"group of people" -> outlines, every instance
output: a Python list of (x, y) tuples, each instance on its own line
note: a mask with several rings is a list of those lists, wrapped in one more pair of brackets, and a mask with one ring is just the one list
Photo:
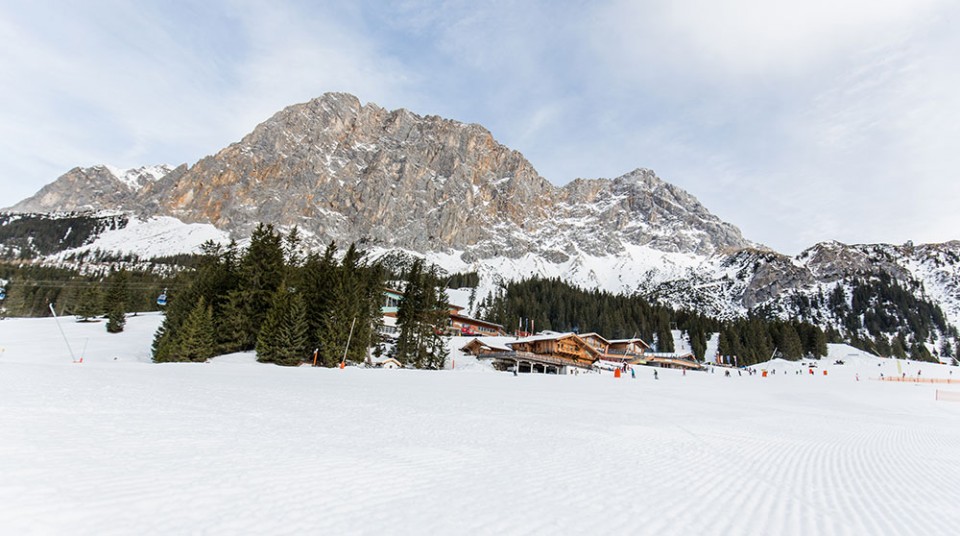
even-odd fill
[[(619, 371), (623, 373), (629, 372), (632, 379), (636, 379), (636, 372), (634, 367), (626, 363), (622, 363), (620, 367), (619, 366)], [(653, 373), (654, 379), (657, 380), (658, 378), (658, 371), (654, 369)], [(685, 370), (684, 373), (685, 376)]]

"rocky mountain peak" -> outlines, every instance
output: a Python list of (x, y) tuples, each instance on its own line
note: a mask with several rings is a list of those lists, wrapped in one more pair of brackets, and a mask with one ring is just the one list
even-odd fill
[[(617, 255), (630, 243), (664, 251), (706, 255), (750, 245), (734, 226), (721, 222), (688, 193), (661, 180), (651, 169), (637, 169), (614, 179), (576, 180), (561, 189), (545, 180), (520, 153), (497, 142), (487, 128), (434, 116), (422, 116), (405, 109), (388, 110), (345, 93), (327, 93), (313, 100), (283, 108), (237, 142), (187, 168), (166, 169), (161, 180), (150, 179), (148, 170), (119, 172), (96, 170), (98, 187), (63, 177), (50, 186), (61, 194), (34, 201), (28, 208), (39, 211), (77, 207), (70, 195), (84, 188), (93, 194), (76, 198), (87, 206), (105, 205), (151, 215), (170, 215), (189, 223), (211, 223), (242, 238), (261, 220), (283, 227), (299, 226), (310, 243), (363, 241), (369, 245), (418, 251), (460, 251), (465, 258), (518, 257), (531, 253), (559, 262), (580, 251), (600, 255)], [(116, 180), (125, 181), (126, 188), (116, 188)]]
[(134, 202), (137, 194), (144, 186), (159, 181), (174, 169), (167, 165), (145, 166), (128, 169), (123, 169), (108, 165), (96, 165), (91, 167), (75, 167), (51, 183), (45, 186), (34, 195), (4, 210), (12, 212), (67, 212), (97, 210), (125, 210)]

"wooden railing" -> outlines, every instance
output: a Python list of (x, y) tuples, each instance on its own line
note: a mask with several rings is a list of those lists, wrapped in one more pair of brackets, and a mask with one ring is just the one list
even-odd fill
[(557, 357), (545, 354), (536, 354), (531, 352), (519, 351), (510, 351), (508, 352), (496, 352), (484, 353), (476, 357), (479, 359), (510, 359), (520, 361), (528, 361), (538, 363), (565, 366), (578, 366), (587, 368), (591, 365), (589, 362), (579, 361), (573, 359)]

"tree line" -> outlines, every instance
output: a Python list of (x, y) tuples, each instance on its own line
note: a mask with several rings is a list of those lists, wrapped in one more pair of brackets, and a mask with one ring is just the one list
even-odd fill
[[(224, 246), (207, 242), (195, 269), (179, 274), (176, 287), (181, 290), (170, 295), (165, 318), (153, 341), (153, 358), (155, 362), (204, 361), (215, 355), (255, 350), (258, 361), (293, 366), (306, 362), (331, 367), (343, 362), (359, 363), (370, 360), (371, 348), (382, 348), (379, 332), (387, 271), (380, 262), (373, 262), (352, 243), (340, 257), (336, 244), (332, 243), (321, 253), (302, 254), (296, 227), (284, 237), (270, 225), (261, 224), (253, 231), (249, 246), (242, 250), (234, 243)], [(404, 296), (398, 314), (399, 338), (387, 351), (403, 364), (421, 368), (441, 368), (446, 355), (438, 336), (447, 310), (436, 284), (439, 279), (435, 269), (425, 269), (421, 259), (406, 274)]]
[[(51, 315), (50, 308), (51, 304), (58, 315), (76, 315), (82, 322), (102, 317), (110, 310), (116, 310), (145, 312), (157, 310), (156, 298), (165, 287), (171, 284), (171, 278), (145, 270), (110, 269), (105, 267), (86, 273), (73, 269), (28, 264), (0, 263), (0, 279), (6, 280), (6, 298), (2, 303), (5, 315), (15, 317), (43, 317)], [(121, 296), (108, 302), (109, 288), (121, 284), (125, 289)]]
[[(941, 308), (924, 297), (924, 289), (916, 282), (902, 283), (882, 272), (868, 278), (854, 278), (846, 284), (837, 283), (826, 293), (820, 292), (810, 297), (802, 295), (792, 296), (791, 305), (798, 318), (810, 320), (819, 324), (833, 324), (827, 331), (829, 342), (846, 342), (855, 347), (885, 357), (909, 358), (918, 360), (937, 361), (935, 354), (944, 357), (957, 356), (958, 333), (955, 327), (950, 326)], [(826, 311), (827, 317), (821, 316), (820, 311)]]
[(740, 364), (747, 365), (768, 360), (774, 355), (794, 360), (806, 356), (825, 356), (827, 339), (823, 330), (813, 324), (796, 321), (790, 322), (756, 316), (722, 322), (693, 311), (675, 310), (665, 305), (651, 302), (638, 295), (615, 294), (597, 289), (584, 290), (556, 278), (534, 278), (506, 283), (481, 301), (482, 318), (503, 325), (509, 332), (518, 327), (519, 319), (530, 319), (537, 330), (570, 331), (580, 333), (596, 332), (608, 339), (639, 337), (661, 352), (675, 352), (671, 330), (679, 330), (689, 341), (691, 350), (699, 360), (705, 358), (707, 341), (711, 333), (719, 333), (719, 352), (723, 355), (736, 355)]

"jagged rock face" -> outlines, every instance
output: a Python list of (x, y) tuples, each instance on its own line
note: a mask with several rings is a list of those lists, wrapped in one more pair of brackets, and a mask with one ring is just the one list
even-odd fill
[(268, 221), (284, 226), (298, 225), (318, 241), (361, 241), (375, 245), (422, 251), (462, 250), (469, 259), (499, 256), (518, 257), (532, 251), (554, 262), (562, 262), (579, 249), (593, 254), (614, 253), (627, 241), (669, 251), (688, 251), (706, 254), (747, 244), (737, 229), (716, 219), (688, 194), (657, 179), (651, 171), (641, 170), (615, 180), (576, 181), (561, 190), (543, 179), (522, 155), (497, 143), (486, 129), (431, 116), (422, 117), (405, 110), (388, 111), (345, 94), (328, 94), (307, 103), (289, 107), (261, 125), (243, 140), (200, 162), (176, 181), (160, 182), (152, 195), (167, 213), (189, 221), (208, 222), (244, 235), (256, 221)]
[(651, 170), (638, 170), (613, 180), (577, 180), (561, 189), (544, 180), (521, 154), (498, 143), (485, 128), (430, 116), (423, 117), (404, 110), (389, 111), (372, 104), (362, 105), (355, 96), (334, 93), (282, 110), (238, 142), (188, 168), (183, 166), (135, 189), (104, 170), (74, 170), (14, 209), (36, 211), (118, 208), (144, 215), (170, 215), (190, 223), (211, 223), (239, 238), (246, 237), (258, 221), (285, 227), (299, 226), (309, 244), (319, 245), (332, 240), (423, 252), (460, 251), (466, 261), (496, 257), (518, 258), (531, 252), (551, 262), (564, 262), (582, 252), (595, 255), (616, 254), (627, 244), (646, 245), (662, 251), (705, 255), (752, 245), (731, 225), (721, 222), (687, 193), (658, 179)]
[(127, 209), (136, 202), (137, 193), (143, 186), (159, 179), (172, 170), (166, 166), (156, 166), (144, 167), (127, 170), (120, 170), (101, 165), (88, 168), (74, 168), (51, 183), (45, 186), (36, 194), (7, 209), (12, 212), (67, 212), (112, 209)]
[[(564, 206), (568, 219), (591, 221), (592, 227), (586, 230), (595, 238), (613, 235), (622, 237), (629, 243), (649, 246), (660, 251), (692, 253), (706, 255), (726, 251), (731, 251), (752, 245), (744, 239), (737, 228), (720, 220), (699, 203), (697, 199), (681, 189), (659, 179), (654, 172), (646, 169), (639, 169), (612, 180), (575, 180), (564, 188)], [(608, 242), (599, 248), (584, 248), (595, 254), (614, 254), (621, 244)]]
[(884, 244), (850, 246), (836, 242), (825, 242), (816, 245), (802, 252), (798, 257), (811, 271), (817, 279), (827, 282), (832, 282), (846, 277), (874, 275), (884, 271), (900, 281), (910, 276), (898, 262), (908, 254), (903, 248)]
[(522, 155), (497, 143), (486, 129), (435, 117), (420, 117), (406, 110), (388, 111), (370, 103), (364, 106), (353, 96), (341, 94), (329, 94), (304, 104), (291, 106), (264, 123), (239, 142), (199, 162), (177, 180), (158, 184), (149, 193), (167, 213), (192, 222), (209, 222), (244, 235), (259, 220), (283, 226), (296, 225), (319, 240), (358, 241), (422, 251), (452, 248), (464, 249), (494, 238), (497, 230), (506, 226), (521, 226), (545, 217), (557, 189), (540, 177)]
[(735, 273), (733, 279), (742, 282), (736, 299), (748, 310), (777, 299), (785, 293), (806, 287), (814, 282), (814, 278), (809, 269), (795, 264), (792, 258), (775, 252), (749, 249), (745, 249), (724, 258), (720, 267), (728, 273)]

